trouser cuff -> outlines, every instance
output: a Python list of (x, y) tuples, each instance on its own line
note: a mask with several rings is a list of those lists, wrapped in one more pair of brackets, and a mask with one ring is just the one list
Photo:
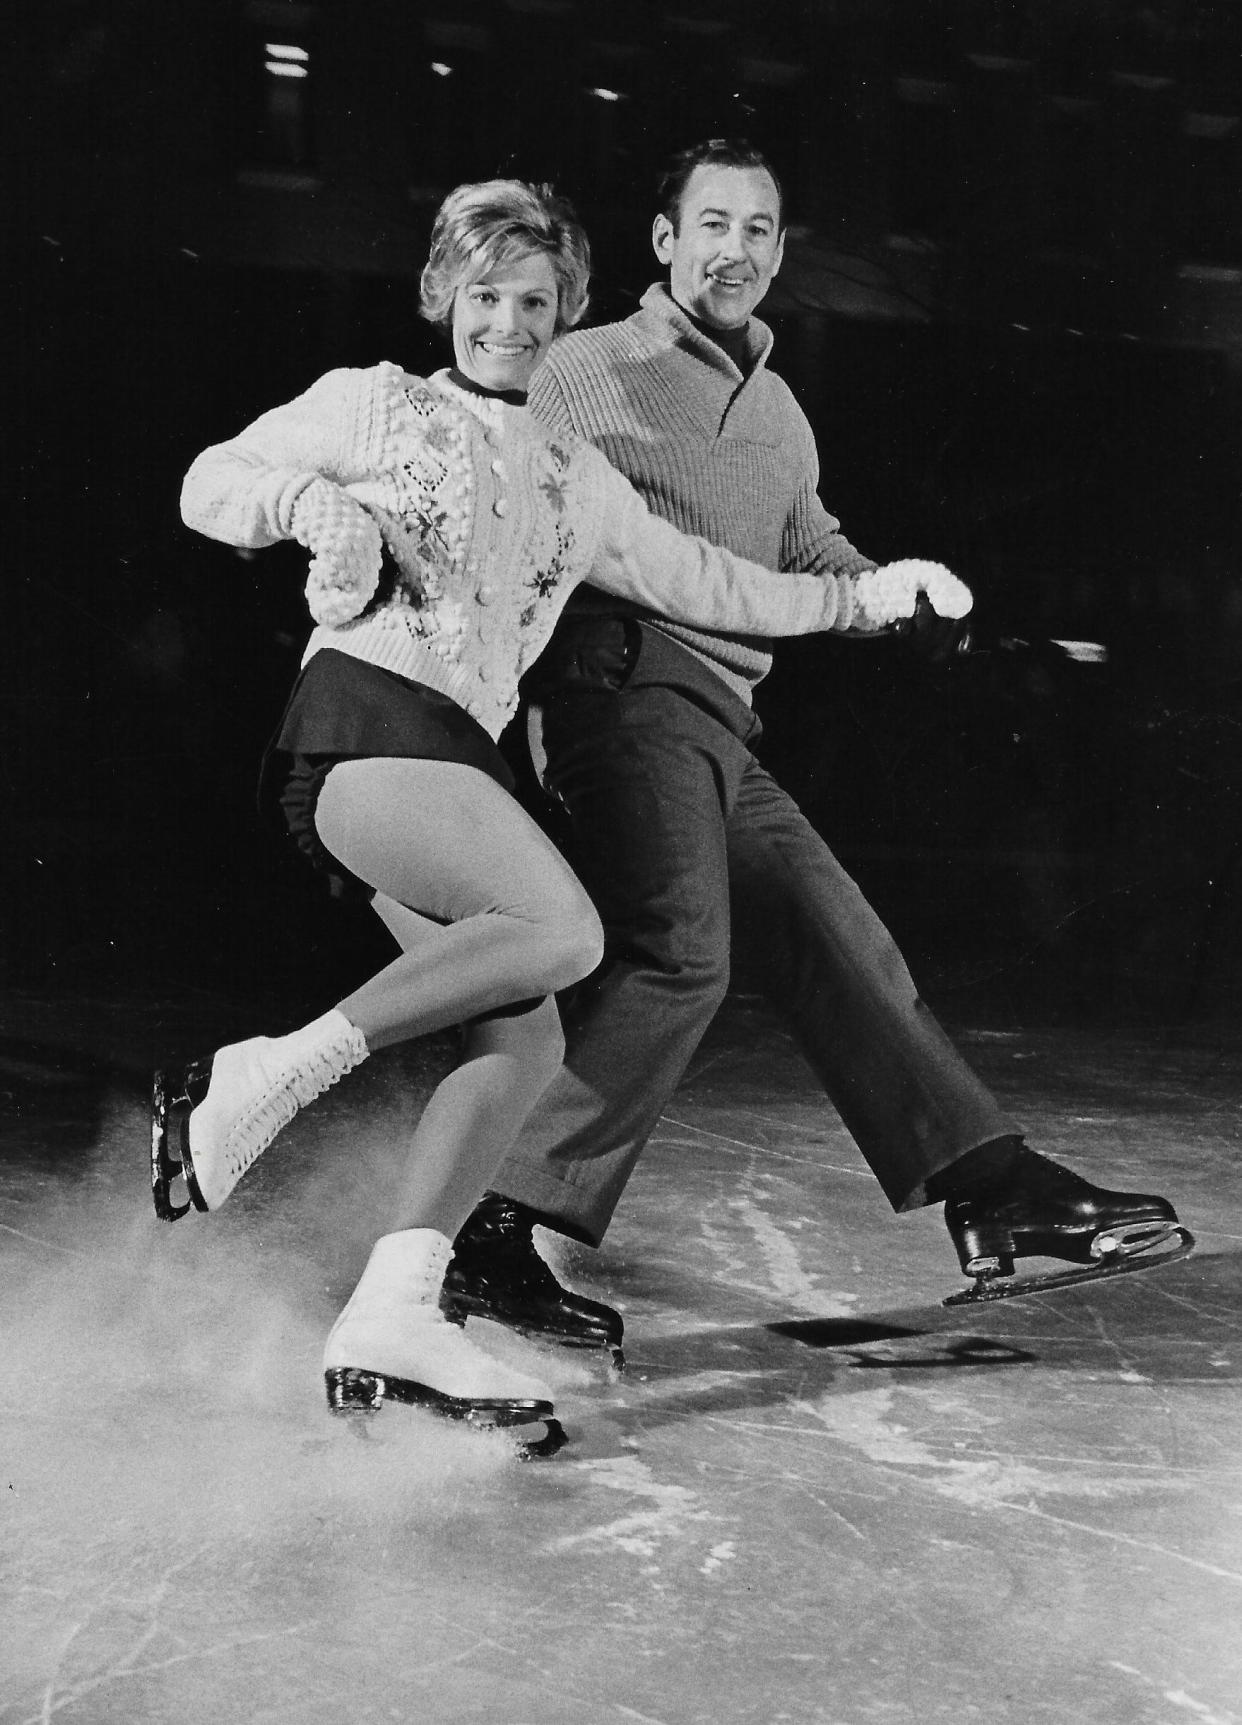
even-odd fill
[(611, 1206), (601, 1216), (601, 1206), (581, 1189), (548, 1173), (508, 1159), (491, 1183), (491, 1189), (531, 1211), (539, 1224), (596, 1249), (600, 1245), (612, 1213)]

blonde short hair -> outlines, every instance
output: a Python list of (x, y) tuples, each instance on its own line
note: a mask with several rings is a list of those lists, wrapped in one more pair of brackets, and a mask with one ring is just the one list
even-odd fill
[(460, 185), (444, 199), (434, 221), (428, 259), (420, 278), (420, 315), (439, 327), (449, 327), (456, 290), (499, 267), (537, 252), (548, 256), (558, 285), (557, 334), (577, 324), (587, 307), (590, 270), (589, 241), (571, 205), (548, 185), (505, 179)]

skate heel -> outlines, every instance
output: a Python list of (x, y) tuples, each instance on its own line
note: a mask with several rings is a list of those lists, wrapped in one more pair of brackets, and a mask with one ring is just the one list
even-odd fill
[(201, 1213), (207, 1214), (209, 1207), (200, 1189), (191, 1152), (189, 1129), (189, 1115), (206, 1097), (213, 1070), (213, 1059), (194, 1061), (184, 1069), (182, 1108), (179, 1116), (181, 1165), (187, 1191), (193, 1207)]
[(380, 1375), (352, 1368), (339, 1367), (327, 1370), (324, 1375), (329, 1409), (333, 1414), (360, 1414), (373, 1415), (380, 1411), (386, 1392), (386, 1382)]
[(987, 1223), (983, 1224), (968, 1224), (952, 1234), (963, 1273), (977, 1278), (988, 1279), (1013, 1275), (1016, 1244), (1012, 1230), (1002, 1225)]
[[(192, 1207), (202, 1212), (208, 1210), (195, 1176), (189, 1145), (189, 1115), (206, 1094), (211, 1074), (211, 1062), (199, 1060), (178, 1069), (160, 1070), (154, 1074), (151, 1113), (151, 1183), (154, 1208), (158, 1219), (174, 1221), (184, 1216)], [(185, 1202), (174, 1196), (178, 1179), (184, 1183)]]

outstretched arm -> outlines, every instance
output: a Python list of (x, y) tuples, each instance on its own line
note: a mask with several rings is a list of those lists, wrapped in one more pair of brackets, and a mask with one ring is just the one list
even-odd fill
[(909, 560), (877, 570), (868, 560), (841, 572), (774, 572), (697, 538), (684, 535), (651, 513), (632, 486), (600, 457), (607, 500), (603, 537), (589, 579), (596, 586), (632, 600), (679, 623), (743, 635), (781, 637), (833, 630), (877, 630), (914, 615), (919, 592), (925, 592), (938, 611), (938, 600), (955, 608), (941, 614), (962, 615), (971, 608), (969, 591), (942, 566)]

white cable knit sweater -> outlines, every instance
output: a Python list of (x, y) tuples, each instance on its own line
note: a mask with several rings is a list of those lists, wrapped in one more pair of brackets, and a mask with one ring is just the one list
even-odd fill
[[(760, 636), (785, 636), (848, 626), (866, 597), (873, 627), (888, 620), (879, 590), (864, 596), (848, 576), (777, 574), (683, 534), (651, 515), (633, 488), (597, 451), (577, 438), (550, 435), (527, 409), (460, 389), (444, 371), (424, 380), (383, 362), (372, 369), (331, 371), (294, 401), (264, 414), (237, 437), (200, 454), (183, 482), (182, 515), (188, 526), (229, 545), (256, 548), (294, 537), (313, 552), (306, 595), (316, 624), (303, 660), (329, 646), (437, 689), (455, 699), (495, 738), (516, 710), (518, 679), (545, 644), (573, 587), (589, 575), (593, 584), (684, 623)], [(381, 581), (381, 547), (392, 559)]]

